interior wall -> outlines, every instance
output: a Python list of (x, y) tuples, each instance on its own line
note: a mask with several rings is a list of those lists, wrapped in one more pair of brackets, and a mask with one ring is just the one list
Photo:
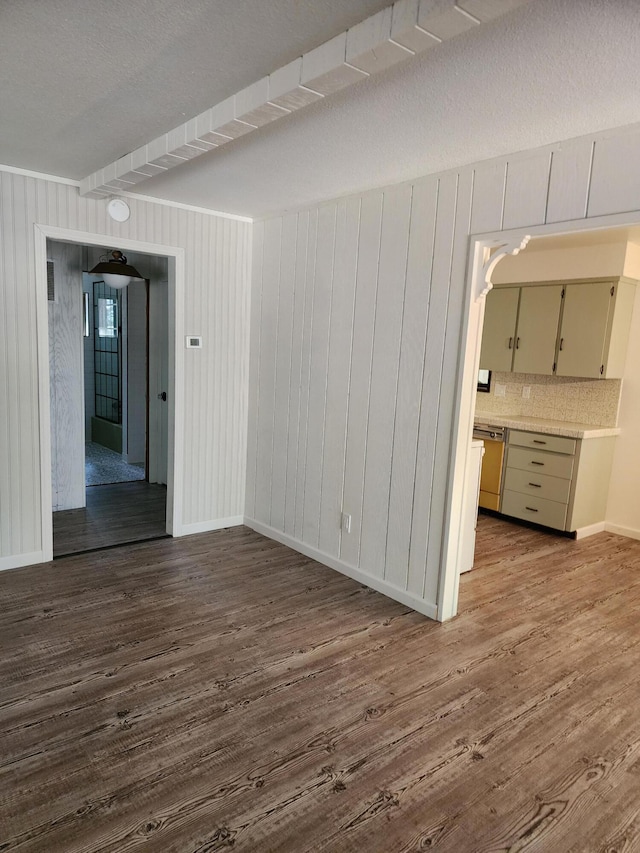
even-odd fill
[(49, 240), (46, 256), (54, 262), (54, 300), (48, 302), (51, 447), (52, 507), (54, 511), (85, 507), (84, 438), (84, 390), (83, 386), (84, 352), (82, 333), (82, 254), (80, 246)]
[[(251, 525), (433, 616), (437, 610), (444, 555), (452, 556), (445, 529), (450, 460), (456, 452), (466, 457), (466, 447), (458, 444), (456, 399), (469, 235), (603, 216), (640, 208), (640, 135), (636, 129), (581, 139), (496, 160), (384, 190), (329, 203), (255, 224), (246, 513)], [(450, 489), (455, 523), (462, 505), (464, 483), (456, 473)], [(351, 514), (351, 534), (340, 529), (340, 511)], [(467, 406), (470, 433), (473, 406)]]
[(182, 533), (240, 520), (244, 505), (249, 285), (251, 224), (130, 198), (131, 218), (123, 225), (111, 221), (106, 212), (106, 200), (81, 199), (76, 186), (0, 171), (0, 268), (2, 272), (0, 304), (0, 391), (10, 405), (0, 408), (0, 569), (40, 561), (43, 552), (41, 515), (35, 263), (35, 223), (113, 237), (116, 246), (119, 237), (157, 244), (185, 249), (185, 291), (177, 296), (183, 302), (186, 333), (204, 335), (204, 349), (185, 352), (184, 375), (176, 378), (184, 387), (184, 409), (177, 413), (184, 430), (184, 466), (181, 473), (184, 496)]
[(637, 438), (640, 433), (640, 286), (636, 290), (622, 390), (618, 420), (620, 431), (616, 441), (606, 516), (608, 529), (640, 539), (640, 502), (638, 494), (640, 479), (640, 443)]

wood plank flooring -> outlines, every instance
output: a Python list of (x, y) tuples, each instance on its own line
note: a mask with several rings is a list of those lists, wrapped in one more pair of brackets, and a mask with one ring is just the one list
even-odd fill
[(166, 486), (139, 481), (86, 487), (86, 508), (54, 512), (53, 519), (54, 557), (100, 548), (164, 536), (166, 532)]
[(605, 533), (577, 542), (481, 516), (476, 569), (461, 578), (461, 615), (442, 626), (245, 528), (142, 543), (0, 574), (0, 851), (206, 853), (213, 851), (371, 853), (518, 851), (619, 853), (640, 850), (640, 543)]

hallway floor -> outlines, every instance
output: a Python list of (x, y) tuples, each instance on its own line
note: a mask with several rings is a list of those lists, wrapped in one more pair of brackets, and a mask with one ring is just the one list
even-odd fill
[(91, 486), (125, 482), (145, 480), (145, 471), (143, 466), (129, 464), (125, 462), (121, 454), (94, 442), (88, 441), (85, 444), (85, 480), (86, 486)]
[(165, 486), (142, 481), (88, 487), (86, 491), (86, 508), (66, 510), (53, 513), (54, 557), (122, 544), (157, 538), (166, 535), (166, 499), (167, 491)]

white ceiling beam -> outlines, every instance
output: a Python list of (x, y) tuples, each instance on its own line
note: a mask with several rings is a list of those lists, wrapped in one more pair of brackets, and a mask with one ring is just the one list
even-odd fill
[(398, 0), (393, 4), (202, 113), (83, 179), (80, 184), (80, 195), (102, 199), (119, 191), (132, 189), (136, 184), (204, 154), (325, 97), (508, 12), (531, 0), (424, 0)]

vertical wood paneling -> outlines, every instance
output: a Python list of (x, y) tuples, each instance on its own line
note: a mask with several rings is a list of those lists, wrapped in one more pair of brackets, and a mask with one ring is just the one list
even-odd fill
[(338, 206), (330, 329), (324, 445), (320, 517), (319, 547), (324, 552), (337, 557), (339, 553), (341, 531), (340, 527), (341, 517), (347, 418), (350, 378), (349, 367), (351, 352), (359, 230), (360, 200), (356, 198), (340, 202)]
[[(247, 362), (249, 319), (247, 315), (250, 265), (246, 256), (252, 224), (228, 221), (218, 230), (217, 218), (130, 198), (132, 216), (126, 224), (115, 224), (107, 217), (105, 201), (78, 198), (76, 187), (0, 172), (0, 391), (9, 404), (0, 408), (0, 561), (7, 566), (15, 556), (42, 551), (40, 504), (40, 454), (36, 312), (34, 223), (111, 236), (152, 242), (161, 246), (184, 246), (186, 267), (185, 291), (177, 296), (184, 304), (190, 332), (197, 320), (207, 345), (199, 352), (200, 362), (185, 360), (185, 374), (182, 379), (187, 405), (179, 417), (184, 417), (185, 464), (183, 473), (185, 498), (183, 523), (214, 523), (218, 517), (238, 516), (243, 512), (245, 467)], [(231, 247), (241, 245), (242, 249), (232, 254)], [(203, 430), (202, 418), (209, 421)]]
[(582, 218), (586, 216), (594, 143), (589, 139), (580, 139), (569, 143), (565, 143), (552, 153), (551, 169), (546, 221), (550, 223)]
[(635, 131), (598, 139), (595, 143), (588, 208), (588, 216), (591, 217), (633, 210), (640, 208), (640, 159), (637, 154), (640, 147), (640, 132)]
[(550, 166), (550, 152), (545, 151), (508, 160), (503, 221), (503, 228), (508, 229), (531, 225), (541, 224), (545, 222)]
[(284, 218), (282, 229), (282, 243), (280, 277), (280, 284), (277, 296), (279, 302), (276, 349), (275, 395), (273, 451), (273, 464), (271, 482), (271, 510), (270, 525), (279, 530), (284, 530), (287, 470), (289, 411), (291, 375), (291, 340), (293, 321), (295, 270), (296, 254), (297, 216), (291, 215)]
[(440, 562), (446, 505), (443, 498), (447, 493), (447, 483), (455, 425), (454, 420), (455, 411), (456, 389), (454, 380), (459, 354), (462, 315), (464, 310), (465, 278), (468, 250), (468, 237), (470, 225), (473, 175), (470, 169), (460, 173), (458, 180), (453, 238), (451, 249), (451, 263), (442, 372), (443, 379), (440, 392), (436, 438), (435, 462), (433, 473), (432, 497), (429, 522), (426, 571), (422, 597), (430, 601), (437, 600)]
[(429, 539), (429, 529), (435, 461), (436, 443), (447, 314), (447, 303), (450, 279), (452, 250), (457, 192), (457, 175), (451, 174), (441, 179), (439, 183), (429, 310), (427, 328), (420, 419), (418, 433), (417, 463), (415, 476), (407, 590), (417, 596), (423, 596)]
[(356, 567), (359, 563), (359, 555), (362, 512), (362, 500), (366, 452), (366, 435), (368, 415), (374, 321), (376, 304), (383, 193), (370, 193), (363, 197), (361, 210), (352, 352), (350, 371), (351, 378), (348, 411), (347, 442), (345, 460), (343, 511), (351, 516), (351, 533), (342, 532), (339, 557), (345, 562)]
[(412, 191), (412, 186), (404, 185), (385, 192), (381, 235), (376, 313), (374, 321), (374, 337), (368, 419), (360, 553), (360, 563), (367, 572), (379, 577), (384, 575), (386, 550), (391, 472), (402, 319), (403, 315)]
[(474, 185), (472, 214), (470, 231), (475, 234), (499, 230), (502, 226), (506, 177), (506, 161), (492, 161), (478, 165), (474, 171)]
[(259, 372), (261, 333), (261, 312), (264, 228), (264, 223), (256, 223), (254, 226), (252, 244), (252, 281), (250, 307), (250, 322), (251, 328), (248, 397), (247, 430), (247, 447), (245, 513), (250, 517), (255, 517), (255, 489), (257, 454), (257, 416), (260, 395)]
[(305, 501), (308, 413), (310, 397), (310, 363), (312, 320), (313, 314), (318, 217), (318, 209), (311, 210), (308, 226), (307, 249), (305, 260), (305, 296), (301, 351), (301, 379), (298, 439), (298, 460), (295, 491), (296, 499), (295, 524), (296, 538), (302, 538)]
[(257, 454), (255, 500), (256, 518), (270, 524), (271, 481), (273, 458), (273, 437), (277, 327), (278, 321), (278, 289), (280, 270), (280, 263), (282, 220), (277, 218), (266, 223), (265, 227), (263, 261), (260, 359), (259, 366), (260, 399), (257, 416)]
[(385, 579), (395, 586), (406, 589), (407, 583), (417, 457), (418, 429), (421, 409), (423, 377), (425, 366), (425, 348), (430, 295), (438, 182), (434, 180), (427, 182), (421, 182), (414, 187), (409, 243), (397, 397), (395, 412), (394, 435), (386, 558)]
[(286, 483), (284, 531), (289, 535), (295, 535), (296, 525), (296, 504), (299, 456), (298, 452), (301, 409), (302, 339), (305, 313), (306, 293), (307, 248), (309, 232), (309, 212), (304, 212), (297, 215), (293, 307), (293, 315), (291, 343), (289, 421), (287, 426), (288, 440), (286, 467), (287, 472)]
[(306, 472), (304, 497), (303, 530), (303, 540), (317, 546), (319, 534), (326, 397), (329, 330), (332, 296), (337, 205), (332, 204), (320, 207), (318, 219), (314, 291), (311, 328), (307, 441), (305, 463)]

